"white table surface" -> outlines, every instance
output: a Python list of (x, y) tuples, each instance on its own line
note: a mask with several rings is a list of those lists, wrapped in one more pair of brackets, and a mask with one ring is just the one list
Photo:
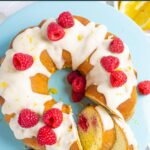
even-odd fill
[(31, 1), (26, 2), (24, 1), (12, 1), (14, 2), (10, 1), (6, 1), (8, 2), (2, 1), (0, 3), (0, 23), (2, 23), (6, 18), (12, 14), (28, 5), (32, 4), (30, 3), (35, 3)]

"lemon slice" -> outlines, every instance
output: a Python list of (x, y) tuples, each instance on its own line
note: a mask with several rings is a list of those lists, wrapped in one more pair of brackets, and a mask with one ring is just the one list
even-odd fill
[(121, 1), (120, 3), (119, 1), (118, 8), (121, 12), (125, 14), (134, 20), (141, 28), (145, 30), (149, 30), (150, 28), (150, 2), (142, 1), (131, 1), (133, 2), (127, 1)]

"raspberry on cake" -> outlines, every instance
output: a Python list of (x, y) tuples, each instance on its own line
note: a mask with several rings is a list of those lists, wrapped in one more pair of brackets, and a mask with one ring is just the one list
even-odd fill
[(13, 64), (16, 69), (16, 70), (23, 71), (31, 67), (33, 63), (33, 57), (27, 54), (20, 53), (16, 53), (15, 55), (14, 53), (13, 60)]
[(43, 118), (43, 122), (52, 128), (56, 128), (60, 126), (63, 120), (63, 116), (62, 112), (58, 109), (57, 108), (53, 108), (49, 110), (44, 113)]
[(47, 36), (49, 40), (53, 41), (57, 41), (63, 38), (65, 34), (65, 33), (62, 27), (56, 23), (54, 22), (52, 22), (48, 25), (47, 30)]
[(39, 115), (34, 112), (30, 111), (32, 110), (27, 109), (23, 109), (20, 113), (18, 118), (18, 122), (21, 127), (26, 128), (30, 128), (34, 126), (38, 123), (39, 119)]
[(72, 90), (72, 101), (75, 102), (80, 102), (84, 97), (85, 96), (85, 92), (76, 92)]
[[(127, 45), (113, 34), (109, 33), (104, 25), (92, 22), (80, 16), (74, 16), (69, 12), (62, 12), (56, 19), (52, 18), (42, 21), (39, 26), (31, 27), (18, 33), (11, 43), (0, 68), (0, 84), (4, 85), (0, 87), (0, 103), (2, 106), (2, 111), (8, 123), (16, 138), (23, 141), (27, 146), (33, 149), (38, 150), (98, 150), (102, 149), (108, 150), (114, 147), (114, 150), (119, 150), (121, 141), (125, 143), (123, 138), (125, 135), (121, 125), (117, 122), (120, 128), (116, 128), (115, 124), (112, 120), (112, 115), (123, 118), (128, 119), (133, 115), (136, 102), (136, 75), (130, 59), (130, 53)], [(69, 67), (74, 71), (67, 76), (68, 81), (72, 86), (72, 102), (80, 102), (84, 96), (97, 103), (105, 107), (109, 111), (110, 115), (103, 109), (99, 106), (90, 106), (85, 108), (80, 114), (78, 123), (79, 135), (76, 126), (71, 107), (61, 102), (57, 102), (48, 91), (48, 82), (52, 75), (57, 71)], [(123, 125), (126, 123), (123, 120)]]
[(37, 136), (38, 143), (41, 145), (52, 145), (56, 143), (57, 139), (55, 132), (49, 127), (47, 126), (45, 126), (41, 128), (40, 129)]
[(127, 79), (127, 77), (125, 73), (121, 71), (113, 71), (110, 76), (110, 81), (112, 86), (115, 87), (119, 87), (126, 83)]
[(115, 70), (119, 65), (119, 59), (117, 57), (111, 56), (106, 56), (102, 57), (100, 61), (102, 66), (103, 66), (106, 71), (111, 72)]
[(110, 51), (114, 53), (122, 53), (124, 49), (124, 46), (122, 40), (118, 38), (114, 38), (114, 40), (110, 43), (109, 48)]
[(85, 76), (84, 76), (78, 71), (72, 71), (72, 72), (68, 74), (67, 79), (70, 84), (72, 84), (72, 101), (75, 102), (79, 102), (84, 98), (85, 94), (86, 81)]
[(68, 74), (67, 79), (67, 80), (71, 85), (74, 80), (75, 78), (76, 80), (76, 78), (81, 76), (80, 72), (76, 71), (72, 71), (72, 72)]
[(71, 13), (69, 12), (64, 12), (60, 14), (57, 20), (60, 25), (64, 28), (69, 28), (73, 26), (74, 24), (74, 19)]
[(81, 93), (85, 91), (86, 81), (86, 79), (82, 76), (80, 77), (75, 78), (73, 82), (72, 83), (72, 87), (74, 92)]

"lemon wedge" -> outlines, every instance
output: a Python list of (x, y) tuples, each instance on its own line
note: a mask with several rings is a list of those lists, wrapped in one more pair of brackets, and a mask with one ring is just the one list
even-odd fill
[(144, 30), (150, 30), (150, 2), (146, 1), (122, 1), (118, 3), (118, 7), (119, 11), (120, 11), (125, 14), (131, 18)]

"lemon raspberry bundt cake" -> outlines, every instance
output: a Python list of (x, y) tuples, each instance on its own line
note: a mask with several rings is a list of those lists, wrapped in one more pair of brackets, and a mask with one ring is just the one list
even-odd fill
[(131, 130), (124, 120), (125, 119), (118, 118), (110, 115), (105, 109), (100, 106), (95, 106), (97, 107), (92, 106), (88, 106), (81, 112), (79, 116), (78, 127), (79, 134), (81, 142), (82, 145), (84, 150), (136, 150), (137, 148), (137, 144), (132, 132), (131, 131)]
[[(135, 87), (136, 83), (136, 75), (132, 65), (129, 50), (126, 44), (121, 40), (112, 34), (107, 32), (107, 28), (103, 25), (99, 25), (84, 18), (79, 16), (73, 16), (68, 12), (62, 12), (57, 19), (52, 18), (42, 21), (39, 26), (26, 29), (19, 33), (13, 40), (2, 62), (0, 69), (0, 103), (2, 106), (2, 113), (4, 114), (5, 118), (17, 139), (23, 140), (26, 145), (36, 150), (82, 150), (82, 148), (72, 113), (71, 107), (60, 102), (56, 102), (48, 92), (48, 81), (51, 76), (56, 70), (71, 67), (73, 70), (78, 70), (78, 73), (75, 71), (68, 77), (68, 81), (72, 84), (73, 88), (72, 99), (76, 102), (80, 101), (84, 95), (96, 102), (102, 105), (115, 115), (128, 119), (133, 113), (136, 102), (136, 91)], [(110, 149), (115, 141), (116, 134), (115, 136), (114, 124), (111, 118), (100, 108), (100, 112), (96, 110), (96, 119), (92, 122), (91, 118), (96, 109), (91, 107), (92, 112), (89, 116), (90, 124), (98, 124), (99, 127), (96, 128), (101, 135), (97, 134), (98, 140), (94, 136), (95, 131), (90, 127), (90, 131), (93, 136), (91, 139), (95, 139), (93, 147), (95, 146), (101, 149)], [(105, 120), (108, 120), (112, 123), (109, 132), (105, 131)], [(79, 78), (74, 79), (75, 75)], [(83, 145), (84, 138), (81, 140)], [(101, 111), (101, 117), (98, 117), (100, 113)], [(107, 116), (106, 119), (102, 116)], [(110, 135), (111, 139), (108, 138)]]

